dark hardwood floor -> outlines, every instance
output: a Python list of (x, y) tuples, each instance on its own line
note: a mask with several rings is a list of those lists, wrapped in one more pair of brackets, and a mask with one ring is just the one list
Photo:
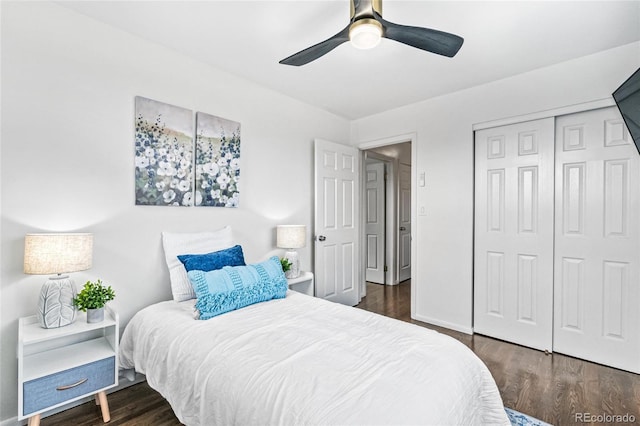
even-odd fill
[(405, 282), (397, 286), (385, 286), (367, 283), (367, 295), (357, 307), (439, 331), (455, 338), (470, 348), (486, 364), (496, 381), (505, 406), (559, 426), (589, 423), (602, 424), (622, 423), (613, 418), (606, 418), (601, 422), (580, 422), (580, 413), (583, 420), (587, 418), (587, 413), (593, 417), (607, 415), (632, 416), (636, 420), (626, 424), (640, 424), (640, 376), (612, 368), (555, 353), (547, 355), (543, 352), (476, 334), (472, 336), (410, 319), (410, 282)]
[[(472, 336), (412, 320), (410, 316), (410, 285), (408, 281), (396, 286), (385, 286), (367, 283), (367, 295), (357, 307), (363, 309), (433, 329), (456, 338), (470, 348), (485, 362), (495, 379), (506, 406), (558, 426), (580, 424), (640, 424), (640, 376), (589, 362), (558, 354), (546, 355), (542, 352), (479, 335)], [(167, 402), (144, 382), (108, 395), (112, 418), (110, 425), (180, 425)], [(103, 426), (99, 409), (91, 402), (41, 420), (41, 426), (63, 425)], [(621, 416), (627, 415), (625, 423), (614, 417), (602, 418), (600, 422), (597, 416)], [(582, 413), (582, 420), (597, 420), (591, 422), (579, 421)], [(635, 421), (627, 422), (632, 415)]]

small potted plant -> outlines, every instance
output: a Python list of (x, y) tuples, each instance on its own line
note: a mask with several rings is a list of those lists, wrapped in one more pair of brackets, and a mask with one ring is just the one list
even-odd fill
[(285, 273), (291, 269), (292, 263), (286, 258), (281, 258), (280, 260), (282, 268)]
[(111, 287), (103, 285), (102, 281), (99, 279), (95, 282), (87, 281), (83, 288), (73, 300), (73, 304), (80, 310), (87, 313), (87, 323), (95, 323), (103, 321), (104, 317), (104, 307), (107, 302), (113, 300), (115, 297), (115, 293)]

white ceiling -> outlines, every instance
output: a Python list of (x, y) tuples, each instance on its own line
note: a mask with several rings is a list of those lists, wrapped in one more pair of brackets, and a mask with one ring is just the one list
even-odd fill
[(428, 27), (460, 35), (466, 40), (457, 56), (448, 58), (429, 53), (385, 39), (376, 49), (361, 51), (346, 43), (321, 58), (302, 67), (279, 65), (279, 60), (331, 36), (346, 26), (349, 19), (349, 0), (331, 1), (239, 1), (61, 1), (57, 3), (108, 24), (183, 53), (201, 61), (349, 119), (355, 119), (441, 95), (640, 40), (640, 1), (411, 1), (387, 0), (382, 3), (385, 20), (407, 25)]

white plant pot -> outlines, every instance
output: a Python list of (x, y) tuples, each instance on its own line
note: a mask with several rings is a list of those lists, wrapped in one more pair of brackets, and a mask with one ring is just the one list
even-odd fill
[(96, 309), (87, 309), (87, 322), (90, 323), (98, 323), (103, 321), (104, 319), (104, 307)]

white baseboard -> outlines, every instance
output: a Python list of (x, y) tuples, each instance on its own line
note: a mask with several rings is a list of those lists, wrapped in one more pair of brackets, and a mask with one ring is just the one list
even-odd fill
[[(118, 385), (106, 391), (107, 395), (128, 387), (142, 382), (146, 380), (146, 376), (136, 373), (134, 380), (128, 380), (121, 376)], [(93, 395), (85, 398), (78, 400), (61, 407), (46, 412), (42, 414), (42, 419), (47, 417), (94, 400)], [(18, 426), (27, 424), (28, 420), (26, 419), (19, 421), (17, 416), (12, 417), (12, 418), (0, 421), (0, 426)]]
[(14, 417), (0, 422), (0, 426), (15, 426), (20, 424), (17, 419), (17, 416)]
[(420, 315), (416, 315), (412, 317), (413, 319), (430, 324), (441, 327), (449, 329), (463, 333), (471, 335), (473, 334), (473, 327), (467, 327), (445, 321), (435, 319)]

